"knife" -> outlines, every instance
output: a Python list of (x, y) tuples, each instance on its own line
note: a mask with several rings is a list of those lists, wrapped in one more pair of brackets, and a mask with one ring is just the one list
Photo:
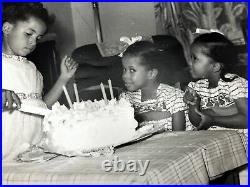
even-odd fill
[(52, 111), (46, 108), (39, 107), (23, 104), (22, 104), (20, 109), (18, 110), (22, 112), (38, 115), (43, 116), (44, 116), (50, 113)]

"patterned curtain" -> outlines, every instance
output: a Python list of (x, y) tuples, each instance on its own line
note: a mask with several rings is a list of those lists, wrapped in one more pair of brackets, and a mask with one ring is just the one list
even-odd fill
[(157, 34), (166, 34), (174, 36), (181, 42), (185, 49), (185, 54), (188, 62), (190, 62), (189, 53), (189, 45), (193, 40), (195, 35), (194, 33), (196, 28), (205, 29), (217, 29), (224, 34), (236, 44), (245, 44), (245, 42), (242, 30), (242, 26), (241, 24), (243, 20), (248, 18), (248, 4), (245, 2), (191, 2), (187, 3), (177, 2), (166, 2), (162, 3), (155, 3), (155, 12), (157, 27)]

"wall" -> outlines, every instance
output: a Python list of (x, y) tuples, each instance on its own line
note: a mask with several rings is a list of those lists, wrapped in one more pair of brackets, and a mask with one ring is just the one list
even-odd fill
[(120, 36), (135, 36), (136, 33), (140, 35), (146, 35), (144, 36), (152, 35), (156, 33), (156, 27), (154, 9), (154, 3), (150, 2), (146, 3), (135, 2), (131, 3), (128, 2), (124, 3), (118, 2), (120, 3), (103, 3), (99, 2), (99, 8), (102, 27), (104, 41), (119, 41)]
[(65, 54), (70, 55), (72, 50), (73, 49), (74, 49), (76, 45), (75, 42), (74, 27), (72, 18), (71, 3), (65, 2), (67, 3), (61, 2), (59, 3), (47, 2), (42, 4), (44, 4), (44, 5), (48, 10), (50, 14), (54, 14), (56, 17), (55, 23), (53, 25), (51, 29), (51, 32), (55, 32), (57, 36), (56, 43), (57, 41), (57, 49), (62, 58)]
[(71, 3), (71, 4), (74, 29), (74, 33), (76, 41), (76, 45), (77, 47), (81, 46), (85, 44), (95, 43), (97, 41), (96, 36), (94, 21), (92, 4), (89, 2), (83, 2), (77, 3), (79, 2), (75, 2)]
[[(56, 18), (55, 23), (51, 30), (57, 34), (57, 48), (61, 56), (65, 54), (70, 54), (77, 47), (88, 44), (97, 42), (94, 21), (92, 5), (90, 2), (63, 2), (57, 3), (47, 2), (43, 3), (50, 13), (55, 14)], [(124, 35), (127, 36), (133, 36), (137, 33), (147, 36), (148, 35), (152, 35), (156, 33), (156, 27), (154, 11), (154, 5), (152, 2), (148, 3), (128, 3), (130, 2), (122, 3), (106, 3), (99, 2), (99, 8), (101, 20), (104, 42), (114, 42), (119, 41), (119, 38)]]

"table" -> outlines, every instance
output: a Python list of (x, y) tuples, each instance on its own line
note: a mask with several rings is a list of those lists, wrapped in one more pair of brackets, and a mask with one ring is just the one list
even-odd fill
[[(83, 157), (77, 157), (69, 158), (61, 156), (49, 161), (42, 163), (3, 163), (2, 183), (5, 184), (208, 184), (210, 180), (219, 176), (225, 172), (236, 168), (248, 163), (247, 156), (240, 137), (236, 131), (189, 131), (184, 132), (168, 132), (156, 135), (145, 140), (129, 145), (119, 147), (113, 155), (93, 158)], [(139, 175), (140, 171), (137, 172), (126, 170), (122, 172), (114, 171), (114, 166), (110, 172), (106, 172), (101, 166), (105, 160), (113, 161), (118, 160), (128, 165), (132, 161), (136, 161), (138, 167), (140, 159), (144, 163), (149, 159), (149, 165), (144, 176)]]

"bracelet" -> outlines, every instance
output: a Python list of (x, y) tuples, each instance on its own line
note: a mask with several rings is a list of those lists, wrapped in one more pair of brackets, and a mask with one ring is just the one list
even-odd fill
[(25, 93), (16, 93), (16, 94), (21, 100), (28, 99), (42, 99), (42, 98), (41, 94), (37, 93), (23, 94)]

